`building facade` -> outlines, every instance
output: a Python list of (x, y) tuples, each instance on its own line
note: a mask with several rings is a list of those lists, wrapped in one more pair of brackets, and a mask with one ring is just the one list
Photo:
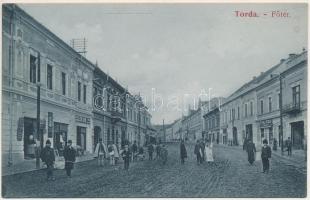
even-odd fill
[[(91, 151), (92, 123), (92, 80), (94, 67), (92, 63), (76, 52), (64, 42), (26, 13), (21, 9), (13, 4), (3, 5), (2, 58), (2, 78), (3, 82), (2, 89), (2, 146), (3, 158), (8, 158), (15, 163), (24, 159), (33, 157), (33, 148), (30, 148), (35, 141), (38, 145), (38, 140), (43, 136), (43, 142), (49, 139), (60, 154), (67, 140), (72, 140), (74, 145), (78, 146), (85, 151)], [(38, 89), (40, 92), (40, 122), (37, 123), (37, 109)], [(40, 128), (38, 133), (36, 128), (39, 123)]]
[[(229, 145), (238, 145), (243, 143), (247, 139), (252, 140), (259, 149), (265, 138), (271, 146), (275, 140), (280, 147), (281, 145), (281, 115), (283, 123), (283, 139), (291, 138), (295, 137), (295, 148), (303, 148), (305, 142), (306, 116), (306, 88), (307, 52), (303, 52), (298, 55), (291, 53), (287, 59), (283, 59), (276, 65), (252, 80), (244, 85), (226, 99), (222, 106), (220, 113), (220, 124), (221, 128), (220, 132), (224, 138), (227, 135)], [(303, 97), (300, 96), (303, 92)], [(281, 98), (282, 100), (282, 108), (281, 105)]]

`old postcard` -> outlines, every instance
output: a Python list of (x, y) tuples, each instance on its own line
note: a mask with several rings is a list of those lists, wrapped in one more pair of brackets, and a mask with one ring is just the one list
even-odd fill
[(265, 198), (305, 198), (307, 194), (307, 123), (308, 3), (302, 3), (142, 3), (114, 3), (110, 2), (72, 3), (2, 3), (2, 45), (1, 134), (2, 180), (1, 194), (3, 198), (126, 198), (130, 197), (161, 198)]

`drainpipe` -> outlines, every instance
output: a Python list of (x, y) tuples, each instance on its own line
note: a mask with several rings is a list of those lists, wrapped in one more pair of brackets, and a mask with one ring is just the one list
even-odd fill
[(12, 166), (13, 164), (12, 150), (13, 136), (13, 93), (13, 69), (14, 63), (13, 65), (14, 59), (14, 41), (13, 39), (14, 35), (13, 30), (14, 26), (13, 22), (14, 18), (14, 13), (15, 5), (12, 5), (12, 10), (10, 18), (10, 37), (9, 56), (9, 72), (10, 78), (9, 82), (10, 92), (9, 98), (10, 104), (9, 108), (10, 122), (10, 136), (9, 153), (9, 157), (8, 166)]

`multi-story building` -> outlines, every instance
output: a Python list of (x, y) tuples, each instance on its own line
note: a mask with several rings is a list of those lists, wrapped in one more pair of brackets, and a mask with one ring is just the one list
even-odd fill
[(182, 123), (181, 119), (179, 119), (175, 120), (172, 124), (172, 139), (173, 141), (177, 141), (181, 139), (181, 126), (182, 128), (181, 124), (182, 126), (181, 121)]
[(224, 139), (220, 137), (220, 119), (219, 108), (220, 107), (216, 106), (212, 108), (211, 109), (208, 113), (203, 116), (205, 121), (204, 120), (205, 126), (205, 132), (207, 137), (206, 138), (210, 141), (216, 142), (218, 145), (221, 141), (221, 143), (225, 143), (226, 142), (221, 140)]
[[(29, 157), (33, 157), (33, 148), (29, 148), (33, 143), (32, 137), (36, 141), (43, 136), (43, 143), (49, 138), (56, 150), (62, 151), (63, 147), (67, 140), (72, 140), (74, 145), (78, 145), (83, 149), (87, 151), (92, 151), (92, 84), (94, 65), (86, 59), (37, 21), (30, 16), (20, 8), (13, 4), (5, 4), (3, 7), (2, 19), (3, 23), (2, 28), (2, 132), (2, 155), (4, 159), (8, 158), (15, 163)], [(37, 116), (38, 102), (40, 102), (40, 122), (37, 123)], [(39, 125), (39, 132), (36, 130)]]
[[(304, 52), (298, 55), (292, 54), (286, 59), (283, 59), (276, 65), (244, 85), (226, 99), (222, 106), (220, 113), (221, 134), (228, 137), (228, 144), (233, 145), (242, 144), (245, 139), (251, 139), (259, 148), (263, 139), (267, 139), (272, 146), (275, 138), (281, 146), (281, 115), (283, 120), (283, 138), (291, 137), (295, 137), (295, 147), (300, 148), (303, 146), (305, 134), (304, 135), (306, 114), (306, 81), (307, 53)], [(281, 98), (283, 103), (282, 107), (280, 106)], [(301, 93), (303, 93), (303, 97), (299, 98)], [(282, 87), (279, 86), (282, 82)]]
[(287, 63), (286, 69), (281, 73), (282, 90), (283, 124), (283, 136), (284, 142), (289, 136), (292, 140), (294, 150), (295, 149), (306, 149), (307, 133), (307, 70), (307, 52), (305, 51), (298, 55), (291, 54), (291, 58)]
[(118, 83), (98, 67), (96, 67), (94, 73), (94, 112), (94, 144), (96, 144), (101, 137), (106, 144), (114, 143), (120, 147), (124, 146), (126, 140), (132, 143), (135, 141), (140, 145), (144, 145), (146, 142), (147, 126), (150, 126), (151, 116), (147, 108), (143, 103), (141, 97), (138, 95), (132, 95)]

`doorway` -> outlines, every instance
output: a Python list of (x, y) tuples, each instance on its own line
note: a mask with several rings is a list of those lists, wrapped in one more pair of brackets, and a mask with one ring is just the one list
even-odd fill
[(246, 124), (246, 139), (251, 140), (253, 143), (253, 135), (252, 124), (248, 124), (247, 126)]
[(86, 127), (83, 127), (77, 126), (77, 145), (81, 147), (81, 149), (86, 150)]
[(300, 122), (295, 122), (291, 123), (291, 128), (292, 140), (293, 148), (296, 149), (303, 149), (304, 132), (304, 122), (302, 121), (298, 121)]
[(237, 128), (235, 127), (233, 127), (233, 145), (238, 145), (238, 139)]

